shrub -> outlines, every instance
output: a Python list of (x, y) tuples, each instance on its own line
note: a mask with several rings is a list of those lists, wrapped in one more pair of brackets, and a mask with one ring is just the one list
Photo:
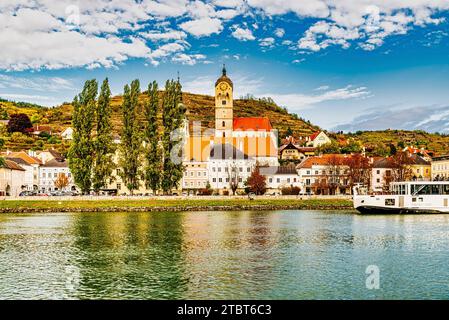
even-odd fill
[(285, 187), (281, 188), (281, 191), (282, 195), (298, 195), (301, 189), (300, 188), (300, 187), (295, 186), (291, 186), (289, 187)]

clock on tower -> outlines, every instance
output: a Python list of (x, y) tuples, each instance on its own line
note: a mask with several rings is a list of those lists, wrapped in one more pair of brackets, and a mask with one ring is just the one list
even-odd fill
[(218, 78), (215, 84), (215, 137), (231, 137), (233, 128), (233, 84), (231, 80), (227, 77), (226, 70), (225, 66), (223, 64), (222, 77)]

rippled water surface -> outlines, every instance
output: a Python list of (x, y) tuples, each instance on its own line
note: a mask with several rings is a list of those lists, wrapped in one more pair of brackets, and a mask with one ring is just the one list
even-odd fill
[[(199, 212), (177, 213), (79, 213), (16, 215), (0, 214), (0, 299), (189, 299), (374, 299), (449, 298), (449, 215), (361, 216), (346, 212), (292, 211), (271, 212)], [(380, 269), (380, 290), (369, 290), (366, 286), (366, 269), (371, 264)]]

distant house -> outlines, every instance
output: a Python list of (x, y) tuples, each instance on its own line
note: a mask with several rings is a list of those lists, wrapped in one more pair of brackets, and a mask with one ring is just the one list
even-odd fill
[(333, 195), (337, 194), (351, 194), (350, 183), (349, 185), (348, 167), (345, 163), (345, 159), (350, 155), (332, 154), (325, 154), (318, 156), (310, 157), (299, 164), (296, 168), (298, 172), (303, 189), (302, 192), (309, 194)]
[(264, 174), (267, 169), (270, 173), (266, 174), (267, 192), (274, 191), (280, 191), (284, 188), (297, 187), (302, 188), (301, 182), (298, 173), (294, 164), (290, 164), (288, 165), (268, 168), (261, 168), (261, 174)]
[(42, 192), (50, 192), (58, 190), (55, 184), (55, 182), (59, 175), (63, 174), (68, 178), (69, 182), (68, 186), (63, 189), (75, 191), (76, 189), (68, 164), (68, 162), (64, 159), (60, 158), (50, 160), (40, 166), (39, 173), (39, 190)]
[(41, 162), (45, 164), (46, 163), (49, 161), (56, 159), (57, 160), (64, 160), (64, 156), (60, 153), (53, 149), (48, 149), (50, 150), (40, 151), (36, 151), (33, 153), (33, 157), (34, 156), (40, 160)]
[(65, 129), (61, 134), (62, 139), (65, 140), (72, 140), (73, 138), (73, 128), (69, 127)]
[(11, 196), (15, 197), (19, 195), (22, 190), (22, 185), (24, 180), (25, 174), (25, 169), (18, 164), (11, 160), (5, 159), (4, 165), (0, 167), (0, 196)]
[(413, 146), (410, 146), (406, 147), (401, 151), (406, 152), (409, 154), (415, 154), (419, 155), (427, 161), (431, 161), (434, 154), (432, 151), (427, 150), (424, 148), (418, 148)]
[[(372, 169), (371, 190), (375, 192), (380, 192), (384, 190), (389, 189), (389, 184), (393, 178), (393, 173), (395, 169), (395, 166), (390, 156), (386, 158), (379, 158), (374, 160)], [(409, 154), (410, 162), (407, 166), (410, 170), (411, 175), (409, 179), (419, 181), (426, 181), (431, 180), (431, 162), (427, 161), (422, 157), (416, 154)]]
[(46, 125), (34, 125), (32, 134), (35, 135), (40, 135), (42, 133), (46, 133), (50, 135), (52, 134), (52, 130), (50, 126)]
[(39, 159), (34, 157), (30, 155), (25, 151), (13, 152), (8, 151), (5, 155), (6, 158), (10, 160), (15, 162), (25, 169), (25, 174), (24, 179), (22, 182), (23, 190), (38, 190), (39, 170), (39, 166), (43, 163)]
[(309, 141), (307, 142), (307, 146), (316, 148), (321, 146), (327, 144), (331, 143), (331, 141), (327, 135), (322, 131), (317, 131), (309, 137)]
[(302, 147), (298, 145), (293, 137), (288, 137), (287, 139), (288, 143), (282, 145), (279, 149), (279, 153), (280, 159), (285, 160), (301, 160), (301, 161), (309, 157), (314, 155), (316, 149), (313, 147)]

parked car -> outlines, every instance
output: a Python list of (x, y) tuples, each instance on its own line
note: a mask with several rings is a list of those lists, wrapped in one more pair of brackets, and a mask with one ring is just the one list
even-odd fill
[(33, 196), (37, 195), (37, 193), (33, 191), (23, 191), (21, 192), (20, 192), (19, 196)]

